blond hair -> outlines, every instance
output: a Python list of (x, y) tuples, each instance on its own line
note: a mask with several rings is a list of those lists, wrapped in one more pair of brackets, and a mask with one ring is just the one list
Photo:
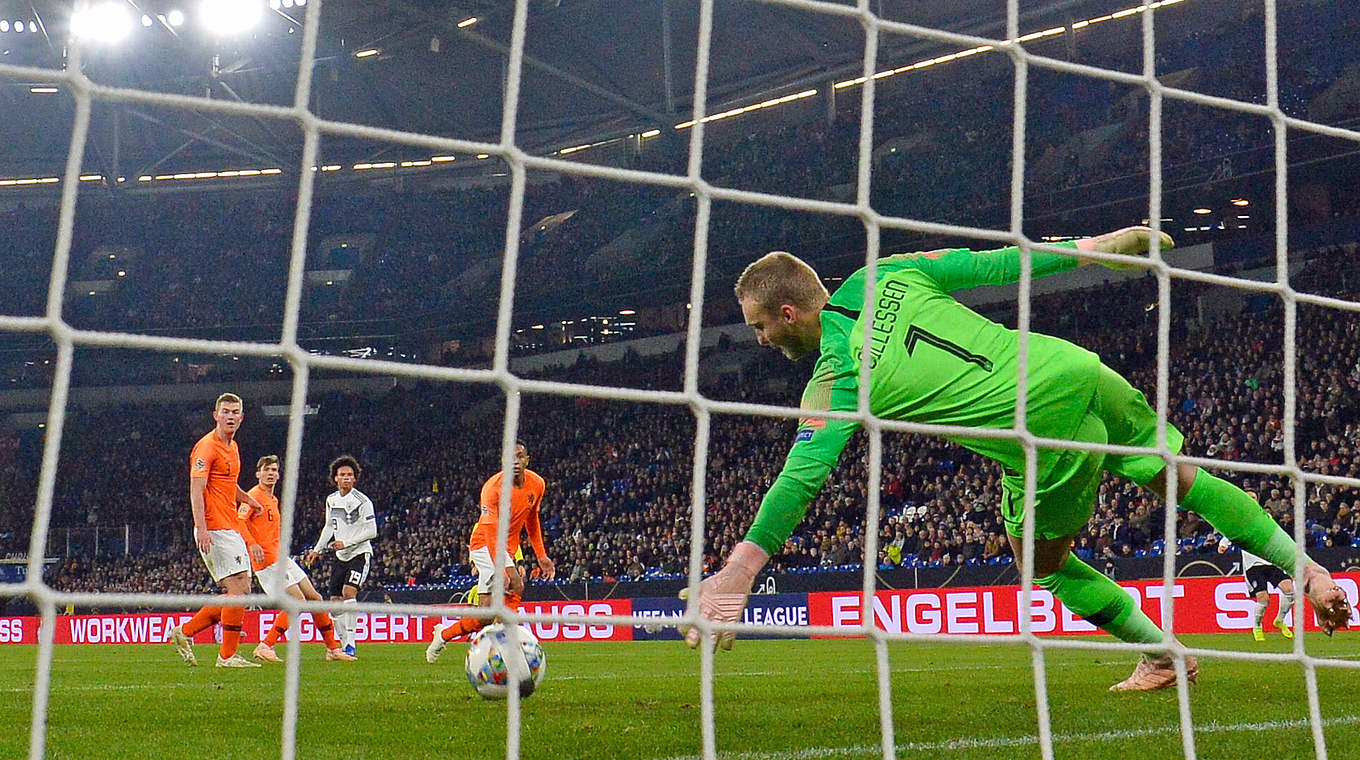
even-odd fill
[(214, 407), (215, 410), (220, 408), (225, 403), (243, 404), (243, 403), (240, 397), (232, 393), (228, 392), (222, 394), (216, 399)]
[(751, 299), (763, 310), (772, 314), (785, 304), (791, 304), (805, 311), (816, 311), (824, 307), (831, 297), (816, 272), (807, 263), (787, 252), (775, 251), (769, 253), (747, 266), (735, 283), (734, 292), (738, 300)]

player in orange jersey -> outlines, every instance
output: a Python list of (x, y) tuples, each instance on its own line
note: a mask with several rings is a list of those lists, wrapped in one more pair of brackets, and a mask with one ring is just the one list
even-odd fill
[[(257, 460), (257, 484), (247, 493), (263, 506), (261, 513), (249, 515), (245, 525), (263, 550), (263, 559), (251, 562), (256, 577), (265, 594), (281, 597), (285, 593), (297, 599), (318, 601), (323, 600), (303, 569), (290, 556), (279, 557), (281, 522), (278, 499), (273, 492), (279, 479), (279, 456), (268, 455)], [(281, 662), (273, 646), (288, 629), (289, 621), (288, 612), (280, 612), (264, 640), (256, 646), (252, 654), (254, 658), (268, 662)], [(324, 611), (314, 613), (313, 617), (326, 645), (326, 660), (353, 661), (357, 659), (345, 653), (336, 638), (331, 616)]]
[[(507, 547), (499, 549), (506, 575), (505, 604), (512, 609), (517, 609), (525, 587), (525, 581), (513, 558), (519, 547), (522, 534), (527, 532), (537, 558), (541, 579), (552, 580), (555, 574), (555, 565), (547, 554), (543, 539), (539, 513), (545, 490), (543, 477), (528, 469), (529, 457), (524, 443), (516, 442), (513, 485), (510, 496), (511, 511)], [(490, 591), (495, 573), (494, 552), (498, 550), (496, 542), (503, 477), (504, 472), (497, 472), (483, 485), (480, 496), (480, 517), (471, 534), (469, 546), (470, 557), (478, 572), (478, 606), (491, 605)], [(488, 625), (490, 621), (472, 617), (465, 617), (449, 625), (436, 625), (425, 656), (428, 662), (435, 663), (448, 642), (460, 636), (468, 635)]]
[[(249, 595), (251, 560), (259, 561), (264, 555), (262, 547), (246, 539), (249, 534), (243, 519), (252, 511), (262, 511), (261, 505), (239, 487), (240, 455), (234, 437), (243, 419), (242, 400), (234, 394), (224, 392), (214, 403), (215, 428), (196, 443), (190, 457), (190, 497), (196, 545), (213, 580), (224, 588), (226, 597)], [(243, 605), (209, 605), (200, 609), (189, 622), (171, 629), (170, 637), (184, 661), (192, 666), (198, 665), (192, 646), (192, 636), (220, 621), (223, 626), (223, 636), (216, 666), (237, 668), (260, 667), (237, 653), (244, 613)]]

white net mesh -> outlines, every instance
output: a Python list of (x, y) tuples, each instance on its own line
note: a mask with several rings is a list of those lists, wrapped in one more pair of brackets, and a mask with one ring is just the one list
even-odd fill
[[(1020, 44), (1050, 32), (1022, 35), (1018, 0), (1007, 1), (1006, 39), (990, 39), (882, 19), (869, 0), (854, 5), (804, 0), (767, 0), (768, 4), (854, 21), (864, 28), (863, 76), (848, 84), (861, 86), (861, 118), (855, 202), (822, 201), (716, 186), (702, 174), (714, 0), (701, 0), (687, 172), (677, 176), (599, 166), (528, 154), (515, 143), (529, 1), (516, 1), (499, 142), (484, 143), (328, 121), (309, 111), (311, 77), (324, 1), (308, 3), (293, 106), (285, 108), (102, 86), (82, 73), (80, 45), (73, 45), (64, 72), (0, 64), (0, 78), (58, 81), (74, 94), (75, 116), (62, 186), (59, 228), (44, 317), (0, 316), (0, 330), (48, 333), (56, 344), (56, 363), (25, 583), (5, 585), (3, 594), (35, 599), (44, 621), (37, 658), (29, 757), (44, 757), (57, 607), (66, 604), (199, 604), (209, 597), (186, 595), (63, 593), (44, 584), (42, 563), (51, 520), (54, 485), (70, 391), (73, 356), (78, 346), (282, 357), (295, 372), (287, 442), (282, 534), (291, 537), (310, 371), (323, 369), (489, 384), (503, 388), (507, 401), (501, 448), (504, 468), (511, 469), (523, 391), (688, 406), (696, 415), (689, 583), (691, 598), (697, 598), (705, 538), (705, 496), (711, 415), (724, 413), (793, 418), (809, 414), (796, 409), (709, 399), (699, 393), (699, 354), (712, 203), (719, 201), (857, 218), (865, 228), (867, 281), (872, 284), (883, 230), (893, 229), (1019, 244), (1023, 249), (1062, 251), (1033, 242), (1024, 236), (1025, 130), (1029, 72), (1035, 67), (1142, 88), (1149, 95), (1149, 218), (1155, 229), (1161, 220), (1163, 103), (1170, 99), (1268, 118), (1274, 130), (1277, 280), (1261, 282), (1173, 267), (1154, 249), (1145, 265), (1158, 281), (1157, 380), (1158, 447), (1150, 451), (1172, 464), (1177, 462), (1290, 477), (1295, 484), (1295, 540), (1304, 539), (1304, 489), (1311, 483), (1358, 487), (1360, 480), (1303, 471), (1294, 456), (1297, 307), (1300, 303), (1355, 312), (1360, 304), (1294, 291), (1288, 277), (1286, 132), (1295, 130), (1360, 142), (1360, 133), (1287, 116), (1280, 108), (1276, 56), (1276, 2), (1265, 0), (1267, 101), (1263, 106), (1164, 85), (1156, 76), (1155, 12), (1180, 0), (1132, 7), (1142, 22), (1142, 73), (1126, 73), (1035, 55)], [(198, 340), (75, 329), (63, 319), (78, 189), (93, 104), (102, 101), (219, 112), (297, 124), (304, 136), (282, 335), (277, 343)], [(298, 346), (298, 328), (309, 220), (320, 140), (327, 134), (447, 151), (497, 155), (508, 165), (511, 181), (492, 368), (477, 370), (314, 355)], [(695, 195), (696, 215), (683, 391), (673, 393), (522, 379), (508, 368), (526, 174), (534, 169), (686, 190)], [(875, 92), (881, 35), (889, 33), (975, 50), (1002, 50), (1015, 66), (1009, 230), (997, 231), (880, 215), (870, 204)], [(1171, 284), (1175, 278), (1274, 294), (1284, 302), (1284, 464), (1276, 466), (1177, 456), (1166, 446)], [(1025, 258), (1019, 287), (1020, 401), (1013, 430), (991, 431), (883, 420), (866, 413), (819, 415), (858, 420), (870, 436), (861, 633), (875, 644), (882, 757), (893, 758), (900, 748), (925, 749), (895, 736), (887, 644), (921, 639), (1018, 644), (1031, 649), (1037, 705), (1038, 744), (1045, 759), (1055, 756), (1044, 662), (1050, 648), (1133, 651), (1133, 645), (1040, 638), (1022, 614), (1020, 636), (926, 636), (886, 633), (872, 625), (884, 432), (1007, 437), (1022, 442), (1032, 472), (1037, 448), (1084, 449), (1116, 454), (1149, 453), (1143, 449), (1036, 438), (1025, 429), (1025, 365), (1030, 321), (1031, 263)], [(1310, 656), (1302, 625), (1291, 655), (1275, 655), (1175, 647), (1175, 654), (1294, 662), (1306, 675), (1310, 727), (1318, 759), (1328, 757), (1315, 677), (1317, 667), (1358, 668), (1360, 663)], [(701, 656), (701, 754), (706, 759), (718, 756), (714, 717), (714, 652), (706, 646)], [(282, 732), (283, 758), (295, 756), (300, 660), (295, 646), (289, 651)], [(1183, 659), (1177, 659), (1180, 732), (1185, 758), (1196, 758), (1195, 734)], [(1022, 610), (1031, 606), (1034, 485), (1027, 483)], [(506, 758), (520, 756), (520, 701), (513, 689), (508, 704)], [(1169, 631), (1173, 620), (1174, 552), (1167, 550), (1164, 563), (1163, 622)], [(761, 633), (845, 635), (843, 627), (761, 626)], [(562, 621), (559, 615), (519, 615), (504, 607), (504, 588), (496, 585), (493, 606), (509, 620)], [(338, 605), (302, 604), (286, 597), (267, 602), (295, 614), (305, 610), (338, 610)], [(424, 606), (360, 604), (360, 611), (426, 613)], [(869, 346), (866, 341), (859, 404), (868, 410)], [(644, 618), (591, 616), (586, 621), (627, 625), (653, 622)], [(1163, 533), (1168, 547), (1175, 546), (1174, 512), (1169, 510)], [(682, 622), (714, 630), (691, 606)], [(753, 633), (757, 626), (736, 624), (720, 628)], [(502, 510), (501, 541), (508, 529), (508, 510)], [(1167, 481), (1175, 503), (1175, 479)]]

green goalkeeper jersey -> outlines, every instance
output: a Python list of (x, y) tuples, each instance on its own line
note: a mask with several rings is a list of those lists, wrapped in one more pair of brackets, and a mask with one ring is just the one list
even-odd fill
[[(977, 428), (1014, 428), (1017, 399), (1019, 333), (981, 316), (948, 294), (975, 286), (1011, 283), (1020, 280), (1021, 251), (1014, 247), (982, 252), (960, 249), (896, 255), (877, 262), (871, 345), (870, 410), (881, 418)], [(781, 474), (768, 491), (747, 537), (773, 556), (801, 520), (859, 423), (851, 420), (803, 418)], [(1030, 332), (1028, 350), (1027, 429), (1037, 436), (1070, 440), (1090, 403), (1100, 359), (1097, 355), (1064, 340)], [(821, 313), (820, 355), (800, 403), (805, 410), (857, 411), (861, 356), (867, 318), (864, 302), (866, 272), (863, 268), (845, 280)], [(1017, 440), (947, 435), (950, 440), (997, 461), (1012, 473), (1024, 472), (1024, 452)], [(1038, 277), (1074, 268), (1079, 263), (1075, 257), (1034, 251), (1032, 275)], [(1037, 464), (1041, 484), (1060, 452), (1040, 449)]]

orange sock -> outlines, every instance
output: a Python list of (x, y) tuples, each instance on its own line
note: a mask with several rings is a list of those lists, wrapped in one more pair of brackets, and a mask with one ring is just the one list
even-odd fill
[(223, 639), (220, 650), (220, 656), (224, 659), (228, 659), (237, 653), (245, 611), (242, 607), (230, 606), (224, 606), (221, 612), (221, 619), (223, 627)]
[(263, 643), (271, 647), (275, 645), (280, 638), (287, 630), (289, 623), (289, 618), (286, 612), (281, 611), (274, 620), (273, 625), (269, 632), (267, 633)]
[[(471, 634), (489, 625), (493, 621), (470, 617), (464, 617), (442, 631), (442, 638), (446, 641), (450, 641), (460, 636)], [(513, 610), (518, 610), (523, 596), (517, 594), (507, 594), (505, 600), (506, 606)]]
[(328, 650), (333, 650), (341, 648), (341, 645), (335, 637), (333, 621), (328, 612), (317, 612), (313, 614), (317, 629), (321, 634)]
[(441, 634), (444, 641), (451, 641), (457, 637), (470, 634), (488, 625), (490, 621), (480, 619), (473, 617), (465, 617), (460, 619), (455, 623), (444, 629)]
[(198, 633), (216, 624), (221, 617), (221, 606), (204, 606), (195, 614), (191, 620), (183, 624), (181, 629), (186, 636), (193, 637)]

